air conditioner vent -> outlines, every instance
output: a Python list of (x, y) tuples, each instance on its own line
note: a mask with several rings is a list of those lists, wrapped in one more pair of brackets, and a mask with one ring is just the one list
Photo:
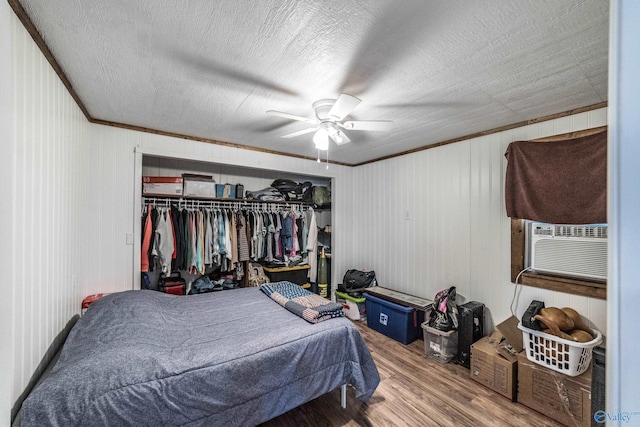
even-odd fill
[(535, 223), (531, 222), (530, 227), (528, 250), (530, 258), (530, 267), (536, 271), (564, 276), (601, 280), (607, 280), (607, 252), (608, 248), (607, 233), (607, 225), (566, 225)]
[(533, 249), (535, 254), (535, 264), (534, 269), (562, 275), (566, 275), (589, 278), (606, 279), (607, 269), (607, 242), (603, 240), (589, 242), (584, 240), (552, 239), (542, 239), (537, 241)]
[(555, 236), (560, 237), (585, 237), (600, 238), (607, 239), (607, 226), (599, 225), (555, 225)]

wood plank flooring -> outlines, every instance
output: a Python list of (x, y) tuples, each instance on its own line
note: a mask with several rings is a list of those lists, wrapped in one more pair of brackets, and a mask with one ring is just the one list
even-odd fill
[(335, 426), (495, 426), (541, 426), (554, 427), (562, 425), (540, 414), (491, 391), (470, 378), (468, 369), (451, 363), (443, 364), (425, 356), (423, 340), (418, 340), (406, 346), (368, 328), (365, 322), (355, 322), (368, 345), (380, 373), (381, 382), (370, 400), (366, 404), (356, 400), (353, 388), (347, 387), (347, 409), (342, 409), (340, 405), (340, 389), (335, 390), (263, 424), (262, 427)]

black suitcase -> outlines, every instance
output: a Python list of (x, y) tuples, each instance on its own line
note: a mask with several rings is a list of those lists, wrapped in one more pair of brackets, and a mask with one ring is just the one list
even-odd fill
[(476, 301), (470, 301), (458, 307), (459, 315), (458, 338), (458, 353), (455, 362), (467, 368), (470, 368), (470, 357), (471, 345), (484, 336), (484, 304)]

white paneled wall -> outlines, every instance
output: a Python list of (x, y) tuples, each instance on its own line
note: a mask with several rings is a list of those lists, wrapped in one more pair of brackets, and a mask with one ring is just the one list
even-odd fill
[(437, 148), (409, 156), (400, 157), (355, 168), (354, 191), (356, 220), (352, 229), (354, 238), (353, 259), (351, 263), (354, 268), (375, 269), (381, 285), (417, 295), (427, 296), (430, 283), (460, 283), (467, 278), (459, 275), (468, 270), (469, 256), (469, 211), (467, 207), (469, 198), (468, 177), (469, 160), (468, 142), (451, 145), (449, 149)]
[[(607, 112), (604, 108), (439, 147), (358, 167), (354, 171), (354, 216), (351, 228), (354, 238), (343, 262), (350, 268), (375, 269), (381, 285), (431, 299), (438, 290), (455, 285), (461, 301), (476, 300), (486, 304), (489, 317), (486, 326), (491, 327), (509, 317), (514, 290), (510, 280), (510, 223), (504, 207), (504, 179), (506, 168), (504, 153), (508, 144), (515, 140), (530, 139), (607, 125)], [(519, 287), (514, 311), (519, 317), (533, 298), (542, 300), (549, 306), (572, 306), (584, 315), (601, 331), (606, 330), (606, 301), (528, 287)]]
[[(15, 148), (14, 139), (14, 118), (12, 68), (13, 47), (11, 42), (13, 33), (12, 26), (13, 13), (6, 2), (0, 2), (0, 60), (0, 147), (3, 158), (3, 166), (0, 170), (0, 192), (4, 199), (0, 204), (0, 239), (3, 243), (0, 247), (0, 269), (5, 276), (6, 280), (12, 282), (15, 278), (15, 270), (12, 265), (13, 255), (14, 228), (12, 222), (15, 215), (12, 203), (14, 192)], [(12, 328), (13, 320), (14, 289), (3, 289), (3, 296), (0, 300), (0, 324), (5, 325), (0, 330), (0, 420), (4, 419), (6, 425), (10, 416), (13, 400), (13, 371), (14, 349)]]
[(12, 99), (11, 112), (13, 116), (10, 157), (3, 157), (3, 162), (10, 162), (12, 172), (10, 194), (3, 194), (4, 206), (2, 220), (11, 224), (12, 232), (2, 243), (11, 247), (9, 259), (2, 259), (10, 265), (11, 277), (6, 277), (2, 296), (11, 300), (10, 323), (3, 322), (3, 327), (11, 330), (10, 340), (2, 343), (3, 351), (10, 351), (9, 375), (3, 377), (11, 386), (11, 403), (15, 401), (23, 390), (54, 339), (72, 317), (80, 311), (82, 284), (86, 277), (87, 253), (90, 242), (87, 238), (88, 228), (96, 225), (88, 222), (85, 209), (93, 154), (89, 149), (90, 125), (70, 95), (15, 15), (11, 14), (10, 25), (11, 58), (2, 57), (11, 67), (12, 90), (8, 99)]

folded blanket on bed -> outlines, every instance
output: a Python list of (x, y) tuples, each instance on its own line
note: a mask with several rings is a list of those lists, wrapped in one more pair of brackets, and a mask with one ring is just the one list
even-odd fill
[(275, 301), (288, 310), (311, 323), (317, 323), (331, 318), (344, 316), (343, 307), (339, 304), (330, 301), (318, 295), (308, 291), (296, 284), (286, 281), (270, 283), (261, 285), (260, 288), (263, 292)]

